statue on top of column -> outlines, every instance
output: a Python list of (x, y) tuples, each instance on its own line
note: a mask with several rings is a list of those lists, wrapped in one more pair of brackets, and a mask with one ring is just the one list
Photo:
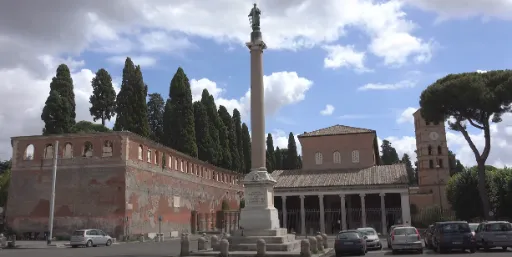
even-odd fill
[(254, 3), (254, 5), (250, 12), (248, 16), (252, 27), (253, 32), (260, 31), (260, 20), (261, 12), (256, 3)]

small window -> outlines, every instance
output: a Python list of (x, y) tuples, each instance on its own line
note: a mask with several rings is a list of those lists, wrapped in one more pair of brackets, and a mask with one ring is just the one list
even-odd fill
[(148, 149), (147, 152), (147, 162), (151, 163), (151, 162), (152, 158), (151, 160), (152, 154), (152, 153), (150, 149)]
[(317, 152), (315, 155), (315, 161), (316, 165), (321, 165), (323, 162), (323, 157), (322, 153)]
[(428, 155), (432, 155), (432, 147), (430, 144), (428, 147)]
[(171, 170), (172, 168), (172, 156), (169, 156), (168, 159), (168, 165)]
[(438, 159), (438, 164), (439, 168), (443, 168), (443, 160), (442, 159)]
[(359, 163), (360, 159), (359, 161), (359, 152), (358, 150), (354, 150), (353, 152), (352, 150), (352, 162), (355, 163)]
[(341, 156), (340, 152), (336, 151), (333, 154), (333, 162), (337, 164), (341, 163)]
[(429, 160), (429, 168), (432, 169), (434, 168), (434, 164), (433, 160)]
[(107, 140), (104, 142), (103, 149), (102, 157), (111, 157), (113, 153), (113, 142), (109, 140)]
[(442, 153), (442, 148), (443, 147), (439, 146), (437, 148), (438, 155), (441, 155)]
[(143, 160), (143, 146), (141, 145), (139, 145), (138, 150), (138, 158), (139, 160)]
[(52, 144), (48, 144), (45, 146), (44, 153), (44, 159), (53, 159), (53, 146)]
[(24, 160), (33, 160), (34, 156), (34, 146), (33, 144), (29, 144), (26, 148), (24, 154)]
[(66, 143), (64, 147), (63, 158), (66, 159), (73, 158), (73, 147), (71, 143)]
[(84, 143), (82, 155), (84, 157), (92, 157), (93, 155), (93, 146), (91, 142), (87, 141)]

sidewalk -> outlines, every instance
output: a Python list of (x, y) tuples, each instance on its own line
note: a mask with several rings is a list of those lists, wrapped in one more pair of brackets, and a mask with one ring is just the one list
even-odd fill
[[(69, 245), (69, 241), (53, 241), (51, 245), (48, 245), (46, 241), (16, 241), (16, 247), (10, 249), (36, 249), (57, 248), (61, 248), (66, 247)], [(5, 248), (8, 249), (10, 248)]]

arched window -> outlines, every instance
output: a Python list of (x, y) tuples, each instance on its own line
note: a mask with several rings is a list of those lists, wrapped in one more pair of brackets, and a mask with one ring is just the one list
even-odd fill
[(359, 152), (358, 150), (354, 150), (353, 152), (352, 150), (352, 162), (355, 163), (359, 163)]
[(428, 155), (432, 155), (432, 147), (430, 144), (428, 147)]
[(429, 168), (432, 169), (434, 168), (434, 164), (433, 160), (429, 160)]
[(442, 153), (442, 148), (443, 147), (439, 146), (437, 148), (438, 155), (441, 155)]
[(315, 155), (315, 161), (316, 165), (321, 165), (323, 162), (323, 157), (322, 153), (318, 152)]
[(339, 164), (340, 162), (341, 164), (341, 156), (340, 152), (336, 151), (333, 154), (333, 163)]
[(63, 158), (66, 159), (73, 158), (73, 148), (72, 144), (68, 142), (68, 143), (65, 144), (63, 151)]
[(113, 148), (113, 142), (109, 140), (107, 140), (105, 141), (104, 142), (102, 156), (103, 157), (110, 157), (112, 156)]
[(34, 146), (33, 144), (29, 144), (26, 148), (24, 154), (24, 160), (33, 160), (34, 156)]
[(87, 141), (84, 144), (83, 148), (82, 157), (92, 157), (93, 155), (93, 146), (91, 142)]
[(148, 149), (147, 152), (147, 162), (150, 163), (151, 163), (152, 153), (151, 149)]
[(159, 163), (159, 157), (160, 159), (159, 152), (157, 151), (155, 151), (154, 158), (154, 163), (157, 164)]
[(141, 145), (139, 145), (138, 150), (138, 158), (139, 160), (143, 160), (143, 146)]
[(48, 144), (45, 146), (44, 153), (44, 159), (53, 159), (53, 146), (52, 144)]

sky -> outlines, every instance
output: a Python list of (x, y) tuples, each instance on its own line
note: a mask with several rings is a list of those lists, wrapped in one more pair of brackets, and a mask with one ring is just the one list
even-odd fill
[[(261, 29), (268, 48), (264, 53), (266, 131), (273, 134), (275, 146), (286, 147), (289, 132), (297, 134), (339, 124), (376, 130), (380, 140), (389, 139), (400, 155), (406, 153), (416, 159), (412, 113), (418, 108), (419, 96), (426, 87), (445, 75), (452, 73), (508, 69), (512, 64), (511, 32), (512, 0), (398, 0), (384, 1), (362, 0), (256, 0), (262, 12)], [(105, 67), (113, 77), (118, 91), (125, 57), (130, 56), (141, 68), (150, 93), (160, 93), (164, 98), (168, 97), (170, 82), (178, 67), (182, 67), (189, 78), (194, 99), (198, 99), (204, 87), (215, 96), (217, 105), (224, 105), (228, 110), (239, 109), (245, 122), (249, 123), (250, 92), (249, 52), (245, 44), (250, 38), (249, 14), (253, 1), (239, 0), (120, 0), (98, 1), (72, 0), (3, 0), (0, 5), (0, 160), (12, 156), (10, 137), (40, 134), (43, 126), (40, 115), (49, 91), (49, 85), (58, 65), (65, 62), (71, 69), (76, 98), (77, 120), (91, 120), (88, 99), (92, 91), (90, 81), (98, 69)], [(492, 125), (492, 148), (488, 164), (499, 166), (512, 166), (512, 115), (506, 114), (502, 123)], [(447, 130), (448, 145), (465, 166), (475, 165), (475, 159), (461, 133)], [(471, 136), (480, 150), (484, 141), (481, 131), (471, 129)]]

